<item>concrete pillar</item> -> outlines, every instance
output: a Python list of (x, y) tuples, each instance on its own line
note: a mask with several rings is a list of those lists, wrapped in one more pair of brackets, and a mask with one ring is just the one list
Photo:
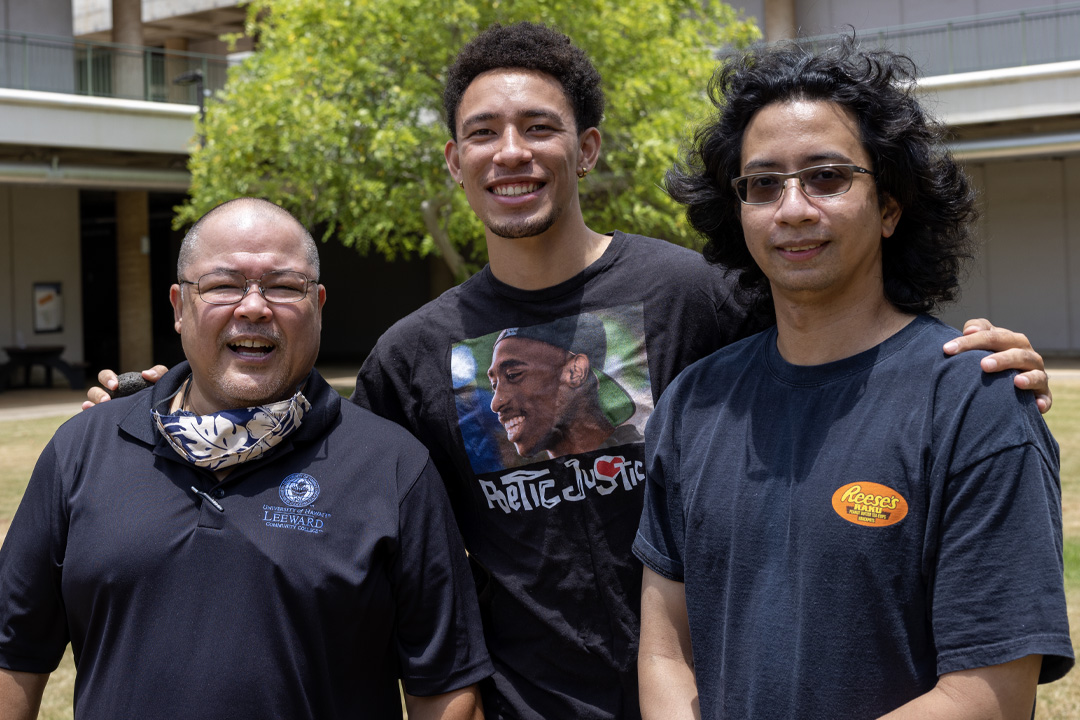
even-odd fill
[[(121, 50), (114, 56), (113, 75), (113, 96), (131, 99), (147, 99), (144, 83), (144, 59), (141, 52)], [(112, 0), (112, 42), (141, 47), (143, 43), (141, 0)]]
[(795, 0), (764, 0), (764, 33), (766, 42), (773, 42), (795, 38), (797, 31), (797, 26), (795, 6)]
[(190, 69), (185, 58), (171, 55), (170, 51), (186, 52), (188, 48), (188, 38), (178, 37), (180, 38), (166, 38), (165, 43), (165, 82), (168, 88), (169, 101), (175, 103), (194, 104), (192, 86), (179, 86), (172, 83), (174, 78)]
[(148, 193), (144, 191), (117, 191), (116, 196), (117, 243), (117, 267), (120, 367), (121, 371), (141, 370), (152, 366), (153, 336), (152, 332), (148, 202)]

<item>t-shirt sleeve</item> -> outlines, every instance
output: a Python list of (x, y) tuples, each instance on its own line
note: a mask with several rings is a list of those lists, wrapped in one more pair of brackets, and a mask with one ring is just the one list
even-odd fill
[(666, 400), (662, 399), (647, 424), (645, 437), (646, 453), (646, 482), (643, 512), (632, 548), (635, 555), (649, 568), (663, 577), (680, 582), (684, 580), (683, 547), (685, 539), (684, 517), (680, 489), (678, 431)]
[(938, 656), (938, 674), (999, 664), (1033, 654), (1043, 655), (1040, 682), (1050, 682), (1063, 676), (1073, 664), (1063, 584), (1061, 496), (1055, 459), (1037, 444), (1024, 443), (1003, 449), (957, 471), (947, 479), (943, 492), (936, 557), (932, 558), (931, 613)]
[(493, 670), (484, 641), (474, 584), (458, 529), (454, 521), (443, 484), (430, 460), (400, 503), (399, 527), (400, 551), (394, 570), (398, 653), (404, 688), (411, 695), (426, 696), (448, 692), (473, 684), (492, 674)]
[(64, 537), (60, 496), (62, 483), (54, 439), (41, 454), (0, 552), (0, 667), (20, 672), (49, 673), (57, 668), (69, 640), (61, 589)]
[(409, 365), (404, 358), (395, 359), (387, 355), (394, 355), (393, 345), (387, 342), (385, 337), (379, 341), (365, 360), (357, 376), (356, 384), (350, 400), (360, 406), (368, 409), (380, 416), (391, 420), (408, 428), (405, 408), (401, 400), (404, 383), (394, 374)]

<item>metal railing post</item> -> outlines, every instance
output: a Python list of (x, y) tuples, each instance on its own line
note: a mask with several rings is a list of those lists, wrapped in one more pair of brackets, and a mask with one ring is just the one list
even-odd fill
[(1020, 15), (1021, 54), (1021, 65), (1028, 65), (1027, 56), (1026, 13), (1021, 10)]
[(954, 51), (952, 33), (952, 23), (947, 23), (946, 28), (947, 51), (948, 61), (948, 68), (950, 74), (955, 72)]
[(93, 61), (92, 46), (87, 44), (86, 49), (86, 57), (85, 61), (86, 71), (86, 88), (88, 97), (94, 95), (93, 85)]
[(23, 89), (29, 90), (29, 61), (28, 36), (24, 34), (22, 37), (23, 52), (22, 65), (23, 85)]

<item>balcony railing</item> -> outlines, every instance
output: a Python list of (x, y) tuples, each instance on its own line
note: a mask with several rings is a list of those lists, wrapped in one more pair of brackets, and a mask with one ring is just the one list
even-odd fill
[[(918, 64), (922, 77), (1057, 62), (1080, 59), (1080, 2), (1042, 8), (986, 14), (975, 17), (960, 18), (947, 22), (924, 23), (869, 30), (856, 29), (856, 35), (863, 46), (880, 47), (907, 54)], [(804, 43), (817, 50), (832, 44), (836, 34), (805, 39)]]
[(177, 85), (172, 81), (180, 75), (195, 70), (201, 71), (204, 89), (211, 92), (224, 87), (229, 61), (221, 56), (32, 34), (0, 31), (0, 87), (106, 97), (192, 104), (198, 104), (197, 85)]

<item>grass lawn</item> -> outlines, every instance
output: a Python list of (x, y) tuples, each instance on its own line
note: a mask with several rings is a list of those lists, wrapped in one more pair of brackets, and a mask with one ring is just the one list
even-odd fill
[[(1064, 534), (1065, 580), (1074, 653), (1080, 657), (1080, 379), (1053, 379), (1054, 405), (1045, 418), (1061, 448), (1061, 474)], [(1060, 681), (1039, 687), (1036, 720), (1068, 720), (1080, 717), (1080, 670), (1074, 669)]]
[[(58, 427), (66, 418), (53, 418), (0, 422), (0, 538), (5, 536), (38, 456)], [(70, 644), (61, 665), (51, 676), (44, 695), (39, 720), (68, 720), (72, 718), (72, 702), (75, 672)]]
[[(1056, 400), (1047, 421), (1061, 447), (1065, 545), (1065, 579), (1075, 651), (1080, 655), (1080, 379), (1056, 379), (1052, 380)], [(38, 455), (64, 418), (50, 418), (41, 420), (0, 422), (0, 539), (5, 535)], [(1062, 680), (1039, 688), (1036, 720), (1069, 720), (1080, 717), (1080, 669), (1073, 671)], [(74, 677), (74, 668), (69, 647), (67, 655), (47, 685), (40, 720), (70, 719)]]

